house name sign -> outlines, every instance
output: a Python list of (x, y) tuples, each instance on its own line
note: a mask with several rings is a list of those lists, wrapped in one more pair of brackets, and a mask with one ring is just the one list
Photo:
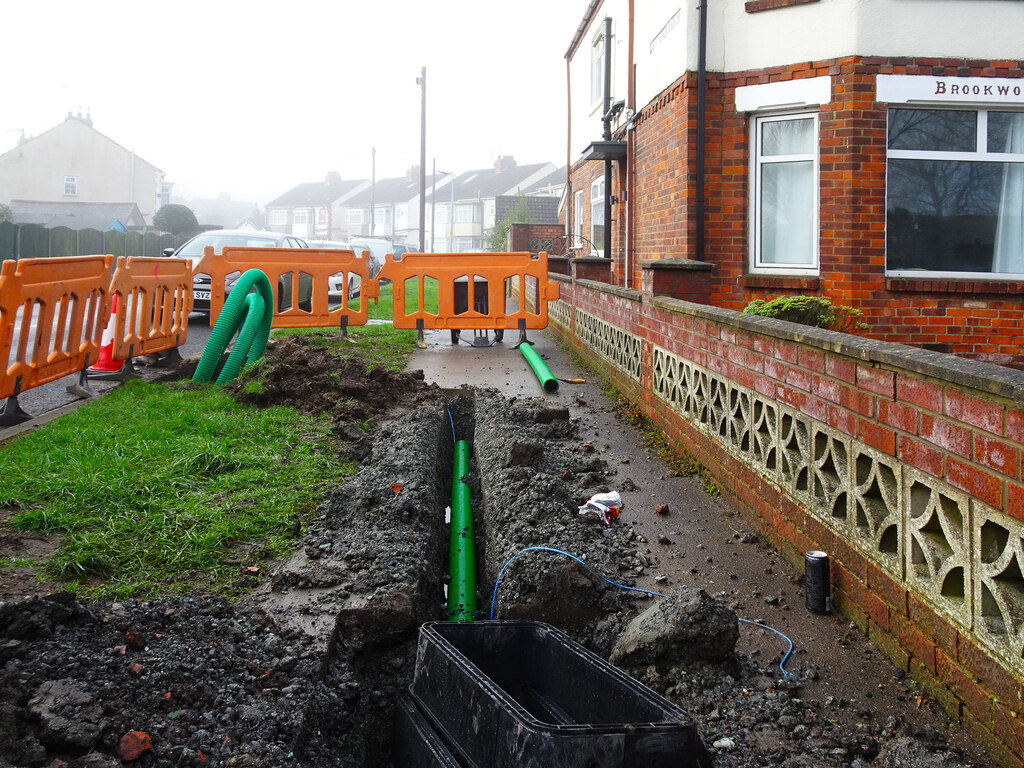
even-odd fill
[(977, 103), (1024, 104), (1024, 79), (971, 77), (941, 77), (910, 75), (880, 75), (876, 75), (876, 96), (878, 101), (893, 103)]

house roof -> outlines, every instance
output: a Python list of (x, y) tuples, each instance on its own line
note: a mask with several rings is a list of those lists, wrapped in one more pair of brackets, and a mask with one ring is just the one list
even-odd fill
[(368, 180), (351, 180), (343, 181), (339, 180), (312, 182), (300, 184), (267, 204), (266, 208), (290, 208), (308, 206), (321, 206), (328, 205), (354, 190), (362, 184), (369, 184)]
[(126, 154), (133, 154), (135, 162), (149, 166), (159, 173), (163, 174), (162, 170), (137, 155), (133, 151), (126, 148), (93, 127), (91, 116), (75, 116), (69, 113), (63, 122), (33, 137), (26, 139), (7, 152), (0, 154), (0, 158), (12, 153), (21, 151), (26, 145), (46, 139), (51, 138), (50, 134), (66, 131), (70, 128), (76, 128), (80, 125), (90, 130)]
[[(346, 201), (346, 205), (353, 207), (368, 207), (371, 199), (371, 187), (374, 203), (383, 205), (409, 202), (419, 194), (419, 178), (417, 174), (413, 179), (402, 177), (378, 179), (372, 186), (368, 186)], [(435, 177), (430, 174), (426, 174), (426, 187), (429, 195)], [(447, 177), (437, 173), (436, 179), (439, 184)]]
[(117, 228), (117, 222), (129, 229), (140, 229), (145, 227), (145, 220), (137, 205), (133, 203), (46, 202), (40, 201), (12, 200), (10, 206), (15, 222), (19, 224), (34, 224), (50, 227), (63, 226), (73, 230), (92, 229), (104, 231), (110, 228)]
[(554, 170), (549, 174), (533, 183), (526, 188), (522, 189), (522, 194), (531, 195), (543, 194), (550, 195), (557, 197), (566, 183), (566, 165)]
[[(547, 162), (529, 165), (518, 165), (498, 171), (494, 167), (464, 172), (454, 180), (454, 192), (447, 187), (443, 190), (438, 189), (438, 199), (441, 203), (452, 195), (457, 200), (492, 198), (502, 195), (519, 194), (523, 192), (523, 182), (549, 165)], [(431, 199), (431, 191), (426, 196)]]
[(602, 4), (603, 0), (591, 0), (578, 27), (572, 39), (570, 46), (565, 55), (565, 59), (571, 59), (580, 44), (596, 13)]

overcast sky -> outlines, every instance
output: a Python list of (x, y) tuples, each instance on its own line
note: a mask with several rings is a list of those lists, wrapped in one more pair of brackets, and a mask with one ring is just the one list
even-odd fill
[(22, 129), (31, 137), (59, 124), (69, 112), (90, 112), (96, 129), (164, 171), (178, 196), (212, 196), (222, 193), (263, 204), (301, 182), (322, 180), (327, 171), (339, 171), (343, 178), (370, 178), (372, 147), (376, 147), (376, 178), (402, 175), (420, 160), (420, 67), (427, 67), (427, 170), (435, 157), (438, 170), (459, 171), (490, 166), (498, 154), (513, 155), (518, 163), (565, 162), (566, 75), (564, 55), (587, 6), (587, 0), (520, 0), (511, 4), (489, 0), (296, 0), (277, 2), (221, 0), (35, 1), (4, 4), (0, 72), (4, 72), (0, 117), (0, 153), (15, 146)]

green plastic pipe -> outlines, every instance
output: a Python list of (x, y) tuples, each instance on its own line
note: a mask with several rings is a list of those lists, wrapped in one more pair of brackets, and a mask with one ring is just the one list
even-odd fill
[(539, 355), (527, 341), (519, 345), (519, 349), (546, 392), (553, 393), (558, 391), (559, 385), (558, 381)]
[[(244, 336), (248, 322), (253, 322), (251, 340), (244, 351), (248, 362), (259, 358), (265, 350), (273, 318), (274, 298), (269, 279), (261, 270), (252, 269), (245, 272), (234, 285), (212, 331), (193, 377), (193, 382), (210, 382), (225, 348), (240, 326)], [(255, 286), (263, 305), (258, 307), (255, 301), (249, 301), (250, 291)], [(242, 365), (239, 359), (230, 378), (218, 377), (217, 383), (222, 384), (234, 377)]]
[(462, 479), (470, 470), (470, 455), (468, 441), (462, 440), (455, 444), (453, 462), (450, 539), (449, 554), (448, 620), (459, 622), (472, 621), (476, 611), (476, 562), (470, 488)]

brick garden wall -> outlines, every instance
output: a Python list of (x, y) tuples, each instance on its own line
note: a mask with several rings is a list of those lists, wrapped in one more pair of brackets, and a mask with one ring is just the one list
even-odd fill
[[(845, 57), (753, 71), (708, 74), (707, 97), (706, 261), (716, 265), (711, 301), (713, 305), (740, 310), (752, 300), (797, 294), (819, 295), (863, 310), (872, 337), (1024, 368), (1024, 281), (885, 278), (886, 104), (875, 101), (875, 74), (1024, 78), (1024, 62), (926, 58)], [(749, 205), (750, 116), (735, 111), (736, 87), (826, 75), (832, 77), (832, 102), (819, 108), (820, 198), (819, 275), (811, 278), (749, 274)], [(696, 84), (694, 75), (687, 73), (639, 111), (633, 133), (635, 165), (633, 212), (634, 251), (628, 277), (625, 273), (624, 234), (625, 204), (612, 207), (617, 228), (613, 278), (616, 284), (640, 288), (643, 261), (671, 258), (694, 259), (695, 206)], [(602, 162), (576, 163), (571, 176), (574, 189), (585, 189), (585, 232), (589, 232), (589, 182), (603, 171)], [(621, 198), (626, 163), (616, 163), (614, 194)]]
[(711, 472), (720, 488), (783, 553), (798, 563), (804, 551), (820, 548), (831, 554), (834, 606), (851, 619), (901, 668), (912, 674), (1002, 765), (1020, 765), (1024, 752), (1022, 682), (1024, 672), (1024, 494), (1021, 463), (1024, 450), (1024, 374), (997, 366), (650, 295), (596, 282), (551, 275), (561, 283), (561, 299), (550, 305), (551, 328), (631, 399)]

